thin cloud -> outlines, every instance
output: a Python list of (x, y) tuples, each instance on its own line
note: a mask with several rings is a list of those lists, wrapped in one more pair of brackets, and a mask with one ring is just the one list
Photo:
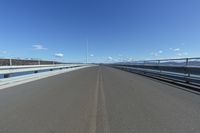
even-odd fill
[(156, 57), (161, 56), (159, 55), (163, 54), (163, 51), (162, 50), (158, 50), (160, 51), (150, 53), (150, 55), (152, 55)]
[(171, 51), (177, 52), (181, 50), (180, 48), (170, 48)]
[(182, 52), (184, 53), (178, 53), (177, 56), (188, 56), (188, 53), (186, 52)]
[(113, 57), (109, 56), (108, 59), (109, 60), (113, 60)]
[(125, 57), (127, 58), (123, 60), (129, 62), (133, 61), (133, 58), (129, 57)]
[(31, 46), (35, 49), (33, 50), (47, 50), (47, 48), (42, 45), (33, 45)]
[(176, 55), (181, 56), (182, 56), (182, 53), (179, 53)]
[(2, 50), (4, 51), (0, 51), (1, 54), (7, 54), (9, 52)]
[(90, 54), (90, 57), (94, 57), (94, 54)]
[(180, 48), (175, 48), (174, 51), (180, 51)]
[(161, 50), (159, 50), (158, 53), (161, 54), (164, 52)]
[(62, 53), (55, 53), (54, 56), (58, 58), (60, 58), (64, 57), (64, 54)]
[(155, 53), (153, 52), (149, 55), (158, 56), (158, 53)]

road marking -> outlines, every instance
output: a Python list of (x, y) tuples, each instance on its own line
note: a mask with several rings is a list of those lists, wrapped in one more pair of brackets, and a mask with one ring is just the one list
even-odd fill
[(96, 133), (97, 131), (97, 117), (98, 101), (98, 94), (100, 93), (101, 98), (100, 98), (102, 101), (102, 105), (100, 105), (102, 109), (103, 113), (102, 118), (103, 116), (103, 128), (104, 132), (102, 133), (110, 133), (110, 128), (107, 115), (107, 111), (106, 107), (105, 96), (103, 85), (103, 78), (102, 73), (100, 69), (98, 69), (97, 76), (96, 86), (94, 95), (94, 99), (92, 111), (91, 118), (90, 124), (89, 133)]
[(99, 85), (100, 78), (99, 73), (100, 75), (100, 69), (98, 69), (97, 76), (96, 86), (94, 94), (94, 100), (93, 105), (94, 103), (91, 116), (91, 122), (90, 120), (91, 123), (90, 124), (89, 133), (96, 133), (97, 123), (96, 125), (97, 121), (97, 111), (98, 99)]
[(102, 99), (102, 107), (103, 115), (103, 119), (104, 133), (110, 133), (110, 128), (107, 115), (106, 102), (104, 90), (103, 83), (103, 77), (101, 72), (100, 75), (100, 87)]

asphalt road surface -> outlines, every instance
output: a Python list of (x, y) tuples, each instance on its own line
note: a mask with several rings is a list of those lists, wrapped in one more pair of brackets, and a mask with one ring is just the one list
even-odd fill
[(162, 83), (151, 79), (108, 67), (98, 66), (83, 69), (55, 76), (5, 89), (0, 91), (0, 133), (200, 133), (200, 95), (195, 94), (184, 90), (184, 88), (180, 88)]

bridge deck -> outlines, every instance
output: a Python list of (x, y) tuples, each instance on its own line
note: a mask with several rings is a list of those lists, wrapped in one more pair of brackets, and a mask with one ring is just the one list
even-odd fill
[(112, 68), (100, 66), (102, 67), (92, 67), (79, 70), (72, 72), (51, 77), (5, 89), (0, 91), (0, 132), (3, 133), (200, 133), (200, 95), (195, 94), (184, 90), (184, 88), (179, 88), (162, 83), (140, 76)]

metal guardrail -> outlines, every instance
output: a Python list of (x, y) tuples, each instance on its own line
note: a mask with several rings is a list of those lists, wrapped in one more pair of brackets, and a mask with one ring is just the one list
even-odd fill
[(9, 78), (12, 74), (16, 73), (29, 72), (37, 73), (41, 71), (51, 71), (60, 69), (64, 69), (71, 68), (80, 67), (84, 65), (85, 64), (58, 64), (56, 65), (28, 65), (24, 66), (26, 65), (22, 66), (1, 66), (0, 69), (0, 75), (4, 75), (4, 78)]
[(186, 58), (172, 59), (168, 59), (152, 60), (136, 61), (132, 62), (128, 62), (124, 63), (125, 62), (119, 63), (117, 64), (127, 64), (142, 65), (157, 65), (172, 66), (199, 66), (200, 68), (200, 57), (196, 58)]
[(55, 61), (51, 61), (36, 59), (16, 59), (12, 58), (14, 59), (10, 58), (11, 59), (4, 58), (0, 58), (0, 66), (10, 66), (15, 65), (13, 66), (20, 65), (41, 65), (56, 64), (63, 64), (60, 62)]
[(125, 63), (111, 64), (111, 66), (117, 68), (133, 72), (146, 74), (150, 74), (153, 76), (159, 76), (188, 83), (196, 85), (200, 85), (200, 58), (183, 58), (181, 59), (174, 59), (156, 60), (138, 61), (133, 62), (129, 63)]

